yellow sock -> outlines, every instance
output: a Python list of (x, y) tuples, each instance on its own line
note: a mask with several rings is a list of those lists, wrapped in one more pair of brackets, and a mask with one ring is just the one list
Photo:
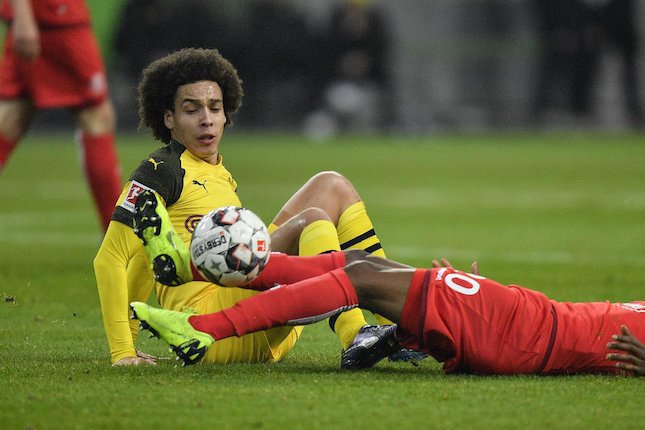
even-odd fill
[(340, 249), (337, 232), (335, 226), (331, 221), (323, 220), (319, 220), (313, 222), (305, 227), (302, 231), (299, 240), (299, 256), (311, 256), (334, 251), (339, 251)]
[(367, 213), (364, 202), (359, 201), (346, 209), (341, 215), (337, 224), (338, 238), (340, 243), (341, 249), (362, 249), (376, 256), (385, 257), (385, 253), (379, 239), (376, 234), (372, 223)]
[(341, 345), (342, 350), (347, 349), (358, 333), (359, 329), (368, 324), (363, 313), (360, 308), (355, 308), (348, 311), (343, 312), (334, 317), (330, 318), (329, 321), (330, 326), (337, 335)]
[[(346, 209), (341, 215), (336, 228), (338, 232), (338, 239), (340, 243), (341, 249), (361, 249), (371, 253), (373, 255), (385, 258), (386, 256), (379, 239), (375, 232), (372, 222), (367, 213), (365, 205), (363, 201), (359, 201)], [(377, 314), (373, 314), (379, 324), (393, 324), (391, 321)]]

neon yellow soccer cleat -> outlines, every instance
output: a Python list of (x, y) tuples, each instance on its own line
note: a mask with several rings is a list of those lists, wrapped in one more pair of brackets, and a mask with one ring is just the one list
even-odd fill
[(145, 190), (137, 198), (135, 206), (134, 223), (133, 229), (135, 233), (143, 242), (146, 253), (151, 264), (156, 280), (164, 285), (175, 286), (191, 281), (193, 278), (190, 265), (190, 254), (189, 250), (174, 230), (168, 214), (163, 204), (159, 201), (159, 197), (153, 191)]
[(215, 340), (211, 335), (194, 329), (188, 321), (188, 319), (192, 314), (155, 308), (141, 302), (132, 302), (130, 306), (133, 312), (132, 318), (140, 320), (140, 328), (147, 330), (155, 336), (163, 340), (170, 345), (171, 350), (177, 355), (177, 360), (182, 360), (184, 365), (190, 365), (198, 363)]

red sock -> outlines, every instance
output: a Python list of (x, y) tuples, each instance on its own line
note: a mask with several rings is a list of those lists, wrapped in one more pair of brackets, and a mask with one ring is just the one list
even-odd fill
[(0, 135), (0, 170), (3, 168), (11, 154), (17, 145), (17, 141), (12, 140), (1, 134)]
[(299, 281), (317, 276), (345, 266), (346, 260), (344, 252), (332, 252), (329, 253), (303, 257), (301, 256), (293, 256), (282, 253), (272, 253), (268, 263), (258, 277), (249, 283), (242, 287), (261, 291), (271, 288), (276, 284), (292, 284)]
[(94, 200), (97, 206), (103, 229), (106, 230), (109, 223), (122, 187), (119, 164), (115, 146), (114, 134), (110, 133), (99, 135), (90, 135), (86, 133), (81, 133), (80, 142), (82, 150), (82, 163)]
[[(258, 277), (247, 284), (242, 286), (242, 288), (263, 291), (271, 288), (277, 284), (290, 284), (326, 273), (338, 268), (345, 266), (346, 259), (344, 252), (334, 252), (305, 257), (299, 256), (293, 256), (277, 252), (272, 252), (268, 263)], [(199, 272), (191, 261), (191, 269), (194, 281), (208, 281)]]
[(311, 324), (325, 319), (334, 314), (358, 306), (358, 297), (352, 284), (343, 269), (336, 269), (322, 275), (292, 284), (276, 287), (240, 301), (232, 307), (212, 314), (190, 316), (189, 321), (194, 328), (200, 331), (207, 332), (217, 339), (233, 336), (238, 336), (278, 326)]

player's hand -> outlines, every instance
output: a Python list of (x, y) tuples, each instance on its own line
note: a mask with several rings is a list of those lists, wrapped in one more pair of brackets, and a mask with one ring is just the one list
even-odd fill
[[(453, 269), (453, 267), (449, 261), (445, 258), (442, 258), (439, 260), (436, 259), (432, 260), (432, 266), (435, 268), (441, 268), (443, 267)], [(471, 269), (470, 273), (474, 274), (475, 275), (479, 275), (478, 265), (477, 261), (474, 261), (471, 265)]]
[(473, 261), (471, 264), (471, 268), (470, 273), (474, 274), (475, 275), (479, 275), (478, 263), (477, 261)]
[(144, 353), (140, 351), (137, 351), (137, 357), (125, 357), (119, 360), (112, 365), (115, 366), (128, 366), (151, 365), (156, 365), (157, 358), (151, 355)]
[(28, 61), (32, 61), (41, 55), (41, 41), (38, 27), (32, 15), (21, 15), (15, 17), (12, 26), (14, 41), (14, 48), (18, 56), (19, 56)]
[(137, 350), (136, 353), (137, 353), (137, 357), (143, 359), (154, 362), (155, 364), (157, 361), (157, 357), (150, 354), (145, 353), (141, 351)]
[(630, 331), (624, 324), (621, 328), (621, 334), (612, 335), (614, 341), (607, 344), (608, 350), (617, 350), (627, 352), (625, 353), (610, 353), (605, 357), (609, 360), (616, 361), (616, 367), (631, 372), (636, 376), (645, 376), (645, 345), (638, 340)]

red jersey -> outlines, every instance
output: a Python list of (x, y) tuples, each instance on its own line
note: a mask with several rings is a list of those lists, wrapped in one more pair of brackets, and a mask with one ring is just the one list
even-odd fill
[[(87, 6), (85, 0), (32, 0), (31, 3), (35, 18), (40, 27), (59, 27), (85, 25), (90, 25), (90, 14)], [(2, 0), (2, 4), (0, 7), (0, 17), (5, 20), (10, 21), (14, 18), (11, 8), (10, 0)]]
[(444, 362), (444, 370), (448, 373), (503, 374), (544, 373), (614, 372), (618, 369), (604, 357), (608, 351), (605, 346), (613, 334), (620, 333), (620, 324), (627, 324), (637, 337), (645, 337), (645, 302), (625, 304), (593, 303), (559, 303), (549, 299), (544, 294), (518, 286), (505, 286), (486, 278), (450, 269), (416, 270), (404, 307), (397, 336), (403, 346), (427, 352), (440, 362)]

